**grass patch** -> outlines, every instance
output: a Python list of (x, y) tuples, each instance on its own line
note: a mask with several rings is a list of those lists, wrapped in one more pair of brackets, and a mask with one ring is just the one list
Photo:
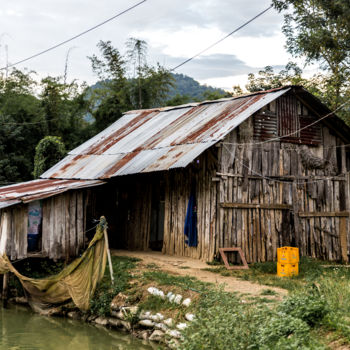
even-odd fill
[(276, 296), (278, 293), (275, 291), (271, 289), (264, 289), (260, 294), (260, 295), (265, 296)]
[(159, 269), (159, 266), (157, 264), (153, 263), (150, 263), (145, 266), (147, 269)]
[(201, 292), (205, 290), (211, 284), (202, 282), (191, 276), (177, 276), (166, 273), (162, 271), (145, 271), (143, 274), (144, 281), (149, 282), (155, 282), (162, 286), (177, 286), (182, 288), (182, 289), (195, 291), (196, 292)]
[(115, 284), (113, 285), (111, 284), (110, 275), (109, 269), (107, 264), (106, 270), (104, 276), (102, 280), (96, 289), (95, 294), (91, 301), (91, 313), (102, 316), (109, 315), (110, 311), (110, 305), (113, 298), (115, 296), (119, 293), (126, 291), (130, 287), (129, 282), (131, 278), (130, 271), (136, 267), (136, 263), (141, 259), (119, 256), (112, 256), (113, 276), (114, 274)]
[[(218, 350), (235, 349), (316, 349), (326, 349), (325, 345), (321, 344), (313, 330), (318, 326), (312, 321), (318, 316), (324, 318), (328, 310), (322, 308), (322, 298), (317, 292), (310, 290), (308, 295), (309, 299), (313, 296), (315, 301), (308, 310), (307, 304), (299, 303), (296, 296), (287, 297), (287, 302), (280, 307), (270, 307), (263, 302), (255, 303), (241, 303), (240, 298), (222, 290), (214, 290), (210, 289), (201, 298), (197, 306), (195, 320), (184, 332), (184, 339), (181, 345), (182, 350), (205, 350), (214, 349)], [(289, 306), (296, 303), (296, 310), (301, 311), (294, 314), (289, 313)], [(299, 318), (302, 313), (308, 314), (307, 318)]]

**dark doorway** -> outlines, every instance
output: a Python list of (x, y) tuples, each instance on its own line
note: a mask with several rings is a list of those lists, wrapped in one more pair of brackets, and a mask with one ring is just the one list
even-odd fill
[(159, 186), (153, 186), (152, 201), (151, 211), (150, 234), (149, 247), (151, 250), (160, 251), (162, 250), (164, 233), (164, 227), (165, 205), (165, 201), (164, 180), (159, 180)]

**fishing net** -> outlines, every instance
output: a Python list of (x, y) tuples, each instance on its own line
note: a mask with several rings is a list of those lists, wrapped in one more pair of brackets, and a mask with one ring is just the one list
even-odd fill
[(104, 237), (104, 230), (107, 224), (103, 216), (96, 228), (96, 232), (88, 247), (82, 255), (67, 266), (62, 271), (56, 275), (41, 279), (35, 279), (24, 276), (17, 271), (6, 255), (0, 256), (0, 274), (11, 272), (17, 276), (21, 283), (26, 293), (29, 303), (33, 309), (38, 310), (48, 309), (66, 302), (71, 299), (78, 308), (84, 311), (89, 309), (91, 299), (95, 291), (97, 283), (102, 279), (106, 267), (107, 249), (106, 243)]

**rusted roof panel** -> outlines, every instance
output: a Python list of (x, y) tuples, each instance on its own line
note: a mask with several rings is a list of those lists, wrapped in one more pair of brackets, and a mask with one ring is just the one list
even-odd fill
[(39, 179), (31, 181), (2, 187), (0, 187), (0, 209), (20, 203), (26, 203), (32, 201), (46, 198), (69, 190), (95, 186), (104, 184), (104, 182), (99, 180), (67, 180), (45, 179)]
[(186, 166), (208, 148), (222, 139), (230, 132), (255, 112), (291, 89), (287, 87), (270, 91), (257, 93), (245, 96), (174, 107), (135, 111), (129, 112), (109, 127), (77, 148), (71, 151), (67, 157), (43, 174), (41, 178), (78, 179), (104, 179), (124, 175), (165, 170)]

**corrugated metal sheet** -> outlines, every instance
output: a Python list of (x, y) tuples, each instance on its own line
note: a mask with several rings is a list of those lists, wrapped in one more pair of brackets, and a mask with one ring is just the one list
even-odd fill
[(175, 107), (136, 111), (129, 112), (109, 127), (71, 152), (67, 157), (43, 174), (41, 178), (78, 179), (104, 179), (124, 175), (165, 170), (186, 166), (208, 148), (222, 139), (230, 132), (255, 112), (287, 92), (291, 88), (283, 88), (240, 97)]
[(0, 187), (0, 209), (20, 203), (26, 203), (35, 200), (43, 199), (69, 190), (95, 186), (104, 184), (104, 182), (99, 180), (92, 180), (88, 181), (84, 180), (66, 180), (44, 179), (35, 180), (8, 186)]

